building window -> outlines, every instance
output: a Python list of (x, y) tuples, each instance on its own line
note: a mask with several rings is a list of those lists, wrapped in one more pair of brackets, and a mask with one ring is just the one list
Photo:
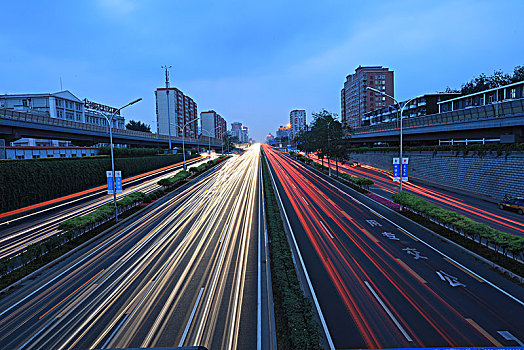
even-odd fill
[(27, 107), (28, 107), (28, 100), (24, 99), (22, 101), (22, 106)]
[(58, 99), (56, 101), (56, 105), (60, 107), (62, 107), (62, 100)]
[(516, 88), (512, 88), (510, 91), (510, 98), (515, 99), (516, 97)]

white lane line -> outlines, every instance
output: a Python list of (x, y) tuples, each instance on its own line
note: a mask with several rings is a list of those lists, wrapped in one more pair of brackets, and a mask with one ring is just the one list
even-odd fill
[(306, 200), (303, 196), (301, 196), (305, 204), (309, 206), (308, 202)]
[(411, 342), (413, 341), (412, 339), (407, 333), (402, 326), (381, 299), (373, 289), (369, 283), (367, 282), (369, 281), (364, 281), (365, 284), (372, 293), (376, 299), (380, 304), (404, 336), (407, 340), (407, 341)]
[(125, 316), (118, 325), (111, 335), (103, 345), (101, 348), (101, 349), (105, 349), (109, 344), (114, 337), (125, 322), (129, 316), (131, 314), (126, 314)]
[(378, 216), (382, 218), (384, 218), (384, 216), (383, 216), (374, 210), (372, 209), (370, 209), (371, 212)]
[(323, 221), (320, 220), (320, 222), (324, 229), (333, 240), (334, 238), (334, 237), (328, 229), (323, 222)]
[(261, 323), (261, 264), (261, 226), (262, 210), (262, 206), (261, 202), (263, 193), (262, 190), (262, 169), (260, 165), (259, 170), (259, 187), (258, 185), (259, 193), (259, 199), (258, 203), (259, 207), (258, 224), (258, 232), (257, 239), (258, 243), (257, 248), (258, 253), (257, 264), (258, 283), (257, 300), (257, 349), (261, 350), (262, 346)]
[(178, 347), (182, 347), (184, 342), (186, 338), (191, 324), (200, 300), (203, 292), (204, 291), (204, 287), (202, 287), (200, 291), (193, 309), (181, 339), (178, 345)]
[(497, 333), (498, 333), (507, 340), (513, 340), (519, 344), (519, 346), (524, 347), (524, 343), (522, 342), (512, 334), (508, 331), (497, 331)]
[[(524, 302), (520, 300), (488, 280), (473, 271), (447, 255), (407, 230), (388, 218), (384, 216), (384, 220), (386, 220), (392, 224), (396, 227), (422, 243), (439, 254), (466, 270), (473, 275), (482, 280), (494, 288), (507, 296), (521, 305), (524, 306)], [(332, 187), (336, 189), (350, 198), (354, 201), (367, 208), (371, 210), (371, 208), (355, 198), (353, 196), (334, 185), (326, 181), (324, 181)], [(391, 212), (395, 212), (393, 210), (380, 203), (376, 201), (375, 202)], [(322, 180), (324, 180), (317, 175), (313, 174)], [(351, 189), (343, 184), (341, 184), (349, 189)]]
[[(266, 163), (268, 167), (268, 171), (270, 175), (275, 191), (286, 220), (287, 225), (290, 231), (292, 239), (298, 255), (305, 276), (316, 308), (324, 331), (329, 345), (330, 349), (335, 350), (334, 344), (332, 340), (325, 320), (318, 301), (306, 268), (301, 254), (288, 218), (287, 214), (280, 196), (278, 188), (272, 174), (271, 168), (266, 157)], [(294, 260), (293, 253), (292, 255)]]
[(51, 325), (56, 318), (54, 318), (49, 322), (35, 334), (27, 341), (22, 345), (18, 348), (18, 350), (22, 349), (25, 347), (34, 339), (40, 334), (48, 327)]

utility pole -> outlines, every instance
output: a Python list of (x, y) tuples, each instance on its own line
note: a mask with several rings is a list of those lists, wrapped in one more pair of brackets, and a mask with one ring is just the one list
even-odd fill
[(169, 153), (170, 155), (172, 153), (171, 136), (171, 124), (170, 120), (169, 101), (169, 72), (168, 70), (173, 66), (169, 66), (165, 65), (160, 67), (164, 69), (165, 69), (165, 79), (166, 91), (167, 112), (168, 124), (168, 137), (169, 137), (168, 141)]

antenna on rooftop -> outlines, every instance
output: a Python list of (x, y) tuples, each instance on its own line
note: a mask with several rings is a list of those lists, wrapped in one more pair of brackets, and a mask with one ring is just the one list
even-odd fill
[(62, 83), (62, 79), (60, 75), (60, 91), (63, 91)]

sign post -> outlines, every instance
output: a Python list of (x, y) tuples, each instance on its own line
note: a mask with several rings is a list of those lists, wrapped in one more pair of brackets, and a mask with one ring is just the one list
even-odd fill
[(402, 181), (408, 181), (408, 166), (409, 158), (402, 158)]
[(106, 171), (107, 183), (107, 188), (108, 194), (114, 194), (113, 186), (113, 182), (112, 171)]
[(116, 191), (117, 194), (121, 194), (123, 193), (122, 188), (122, 178), (121, 171), (115, 171), (115, 175)]
[(393, 181), (396, 182), (400, 182), (400, 158), (393, 158)]

